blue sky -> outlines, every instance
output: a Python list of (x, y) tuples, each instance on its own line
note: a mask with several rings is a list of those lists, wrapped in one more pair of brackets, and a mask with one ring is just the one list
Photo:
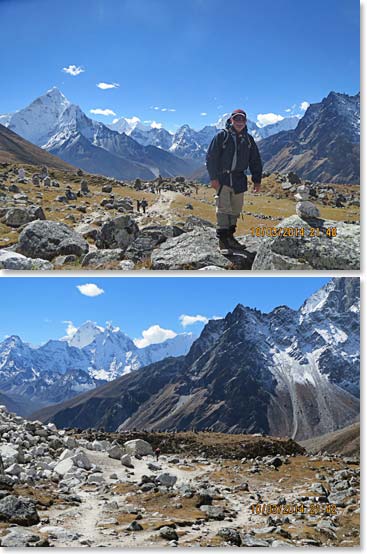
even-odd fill
[[(24, 107), (53, 86), (57, 86), (73, 102), (94, 118), (110, 124), (114, 117), (138, 117), (143, 121), (154, 121), (173, 131), (185, 122), (197, 129), (214, 122), (223, 114), (242, 106), (254, 121), (260, 113), (284, 117), (292, 113), (303, 113), (300, 104), (321, 101), (331, 90), (353, 94), (359, 92), (359, 0), (310, 0), (306, 3), (295, 0), (173, 0), (0, 0), (0, 50), (2, 54), (1, 70), (0, 113), (8, 113)], [(90, 110), (109, 110), (117, 116), (91, 115)], [(99, 83), (118, 86), (104, 90), (97, 87)]]
[[(140, 339), (144, 336), (149, 340), (170, 335), (166, 331), (200, 333), (206, 318), (223, 317), (239, 303), (268, 312), (277, 306), (285, 304), (297, 310), (304, 300), (330, 280), (326, 278), (276, 278), (272, 278), (165, 277), (78, 278), (74, 277), (50, 278), (35, 277), (25, 278), (12, 278), (2, 277), (0, 281), (0, 340), (9, 335), (19, 335), (24, 341), (39, 345), (50, 338), (60, 338), (86, 321), (91, 320), (103, 326), (110, 321), (133, 339)], [(200, 321), (183, 326), (192, 320), (179, 316), (189, 316)], [(165, 333), (154, 327), (158, 325)]]

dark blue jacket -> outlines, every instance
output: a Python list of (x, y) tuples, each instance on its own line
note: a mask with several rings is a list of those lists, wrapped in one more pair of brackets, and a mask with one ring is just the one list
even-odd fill
[(260, 183), (262, 176), (262, 164), (259, 152), (256, 144), (252, 136), (247, 133), (247, 126), (240, 135), (236, 135), (237, 151), (237, 161), (232, 172), (232, 166), (235, 150), (235, 140), (231, 133), (234, 133), (229, 126), (228, 130), (224, 129), (219, 132), (213, 139), (208, 149), (206, 159), (206, 166), (211, 180), (217, 179), (221, 185), (233, 186), (234, 192), (239, 193), (247, 190), (247, 177), (245, 173), (249, 167), (254, 183)]

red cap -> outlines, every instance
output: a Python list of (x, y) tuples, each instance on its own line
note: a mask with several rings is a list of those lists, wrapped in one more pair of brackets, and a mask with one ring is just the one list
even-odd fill
[(234, 110), (231, 114), (231, 118), (236, 115), (241, 115), (246, 118), (247, 118), (247, 115), (245, 111), (241, 109), (238, 109)]

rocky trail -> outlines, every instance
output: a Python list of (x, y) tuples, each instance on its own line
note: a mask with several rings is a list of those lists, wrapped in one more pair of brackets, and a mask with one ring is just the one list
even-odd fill
[[(60, 173), (43, 166), (37, 173), (31, 166), (26, 168), (4, 163), (0, 167), (0, 269), (19, 270), (87, 269), (217, 270), (328, 269), (359, 269), (359, 195), (354, 191), (344, 194), (340, 209), (334, 206), (339, 193), (331, 187), (302, 184), (298, 176), (277, 176), (267, 192), (246, 197), (245, 207), (246, 234), (238, 232), (238, 241), (246, 246), (225, 257), (219, 250), (215, 230), (215, 209), (213, 195), (209, 188), (181, 177), (143, 182), (139, 179), (127, 183), (94, 175), (85, 176), (81, 170), (73, 174), (60, 174), (63, 180), (62, 185), (55, 177)], [(148, 202), (146, 213), (136, 211), (137, 201), (144, 199)], [(332, 208), (327, 202), (328, 195), (332, 197)], [(244, 229), (242, 219), (237, 226)]]
[[(353, 546), (359, 545), (359, 462), (357, 458), (326, 455), (308, 456), (295, 441), (270, 438), (214, 434), (167, 433), (165, 443), (160, 433), (145, 433), (146, 440), (139, 438), (131, 439), (131, 434), (65, 430), (59, 430), (52, 424), (26, 421), (0, 407), (0, 453), (3, 465), (0, 477), (0, 546), (108, 547), (227, 546)], [(152, 449), (161, 444), (163, 452), (157, 462)], [(219, 447), (221, 455), (213, 455)]]

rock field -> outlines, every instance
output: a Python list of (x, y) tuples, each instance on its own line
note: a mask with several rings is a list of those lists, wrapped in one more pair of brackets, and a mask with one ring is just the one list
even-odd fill
[[(134, 434), (111, 434), (97, 431), (59, 430), (52, 424), (27, 421), (0, 408), (0, 534), (1, 546), (107, 547), (248, 546), (357, 546), (359, 542), (359, 462), (357, 458), (322, 454), (309, 456), (295, 442), (282, 439), (228, 435), (216, 434), (210, 447), (210, 433), (194, 434), (196, 442), (190, 436), (170, 434), (139, 433), (147, 439), (131, 438)], [(256, 442), (269, 448), (255, 456), (251, 450)], [(159, 443), (161, 454), (157, 462), (153, 449)], [(192, 444), (201, 445), (192, 451)], [(288, 453), (277, 453), (277, 448)], [(237, 447), (230, 448), (231, 441)]]

